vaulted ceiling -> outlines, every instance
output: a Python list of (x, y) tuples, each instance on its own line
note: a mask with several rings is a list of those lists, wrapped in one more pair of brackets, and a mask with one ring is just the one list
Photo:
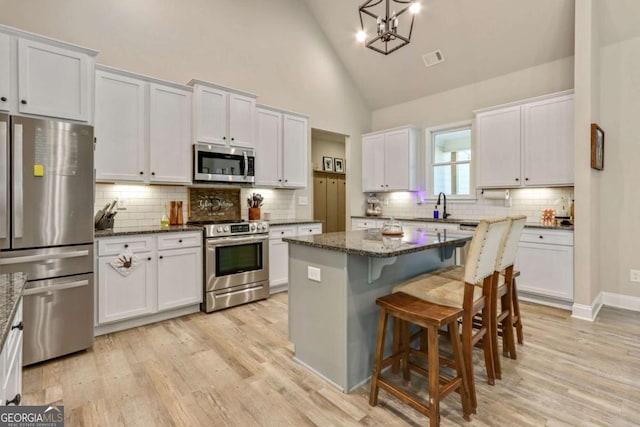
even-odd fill
[[(422, 9), (416, 19), (410, 44), (386, 56), (365, 48), (354, 39), (360, 25), (358, 7), (364, 0), (305, 0), (326, 35), (372, 109), (378, 109), (469, 84), (573, 55), (574, 45), (574, 0), (421, 0)], [(445, 61), (426, 69), (421, 55), (441, 48)]]

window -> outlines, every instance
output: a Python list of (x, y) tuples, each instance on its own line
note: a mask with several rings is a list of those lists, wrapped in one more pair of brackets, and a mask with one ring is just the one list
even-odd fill
[(431, 196), (436, 196), (443, 191), (447, 196), (462, 198), (468, 198), (472, 195), (471, 162), (472, 153), (471, 146), (471, 123), (452, 125), (427, 130), (427, 141), (430, 141), (430, 158), (428, 163), (430, 172), (429, 187)]

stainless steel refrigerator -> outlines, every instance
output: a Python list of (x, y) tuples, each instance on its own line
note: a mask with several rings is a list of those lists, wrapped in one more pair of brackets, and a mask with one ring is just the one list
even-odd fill
[(93, 130), (91, 126), (66, 122), (0, 114), (0, 273), (22, 271), (28, 273), (28, 282), (24, 292), (23, 322), (24, 326), (23, 364), (27, 365), (91, 347), (93, 343), (94, 294), (93, 273), (93, 201), (94, 197)]

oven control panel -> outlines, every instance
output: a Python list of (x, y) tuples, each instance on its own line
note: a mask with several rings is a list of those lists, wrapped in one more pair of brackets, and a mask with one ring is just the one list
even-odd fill
[(206, 225), (206, 233), (207, 237), (231, 236), (238, 235), (263, 234), (270, 232), (268, 223), (259, 221), (250, 221), (250, 222), (219, 224), (210, 224)]

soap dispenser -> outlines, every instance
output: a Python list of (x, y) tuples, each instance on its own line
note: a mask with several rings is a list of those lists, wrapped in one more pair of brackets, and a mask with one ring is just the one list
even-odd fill
[(439, 218), (439, 214), (438, 205), (436, 205), (434, 206), (433, 217), (434, 219), (438, 219)]

